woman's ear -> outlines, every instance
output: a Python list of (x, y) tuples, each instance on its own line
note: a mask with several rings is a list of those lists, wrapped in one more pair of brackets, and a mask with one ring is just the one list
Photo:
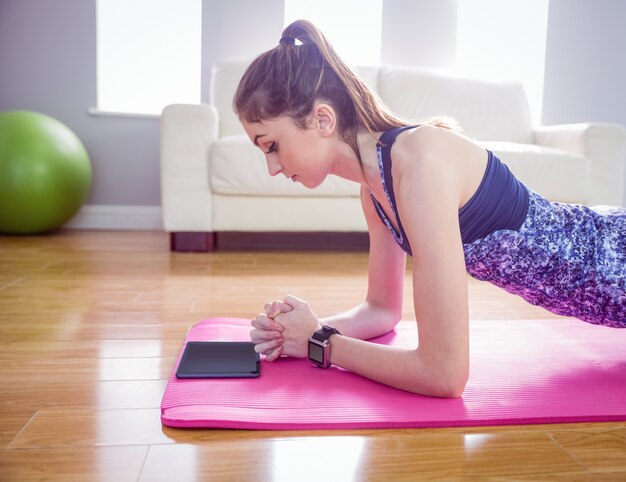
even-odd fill
[(315, 123), (323, 137), (328, 137), (333, 134), (337, 126), (337, 120), (335, 111), (329, 104), (323, 103), (318, 103), (314, 109), (314, 119)]

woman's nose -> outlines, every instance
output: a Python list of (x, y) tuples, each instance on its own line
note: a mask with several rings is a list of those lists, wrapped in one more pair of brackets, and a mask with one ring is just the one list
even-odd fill
[(281, 172), (282, 168), (281, 164), (275, 161), (268, 159), (267, 160), (267, 165), (270, 176), (275, 176)]

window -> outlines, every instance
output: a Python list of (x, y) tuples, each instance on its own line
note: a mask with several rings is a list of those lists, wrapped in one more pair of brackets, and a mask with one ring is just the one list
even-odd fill
[(460, 74), (491, 79), (517, 79), (523, 83), (529, 100), (533, 121), (539, 123), (541, 116), (548, 13), (548, 0), (528, 0), (521, 2), (494, 0), (458, 0), (457, 53), (457, 69)]
[(172, 103), (199, 103), (201, 92), (201, 0), (97, 0), (97, 86), (98, 110), (102, 111), (149, 114), (159, 114), (165, 105)]
[(381, 52), (382, 0), (318, 0), (314, 1), (306, 0), (285, 0), (285, 26), (298, 19), (307, 19), (316, 25), (328, 39), (339, 56), (349, 65), (376, 65), (380, 63)]

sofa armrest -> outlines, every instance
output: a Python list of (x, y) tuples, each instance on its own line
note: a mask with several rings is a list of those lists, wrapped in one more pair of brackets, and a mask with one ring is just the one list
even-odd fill
[(209, 157), (211, 145), (218, 138), (218, 113), (214, 106), (203, 104), (197, 105), (173, 104), (165, 107), (161, 115), (160, 131), (161, 159), (161, 187), (163, 222), (166, 231), (173, 232), (181, 231), (188, 232), (212, 232), (212, 197), (209, 178)]
[(600, 204), (621, 205), (624, 201), (624, 190), (626, 167), (626, 129), (619, 124), (597, 123), (581, 123), (539, 127), (534, 130), (535, 143), (542, 146), (551, 147), (582, 155), (590, 159), (590, 177), (588, 191), (586, 195), (588, 205)]

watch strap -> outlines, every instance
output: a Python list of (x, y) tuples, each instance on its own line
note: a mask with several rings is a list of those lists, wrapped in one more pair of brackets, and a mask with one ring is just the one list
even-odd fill
[(323, 325), (321, 329), (315, 332), (312, 336), (312, 338), (318, 341), (323, 342), (327, 341), (331, 336), (337, 334), (342, 334), (335, 328), (327, 325)]

